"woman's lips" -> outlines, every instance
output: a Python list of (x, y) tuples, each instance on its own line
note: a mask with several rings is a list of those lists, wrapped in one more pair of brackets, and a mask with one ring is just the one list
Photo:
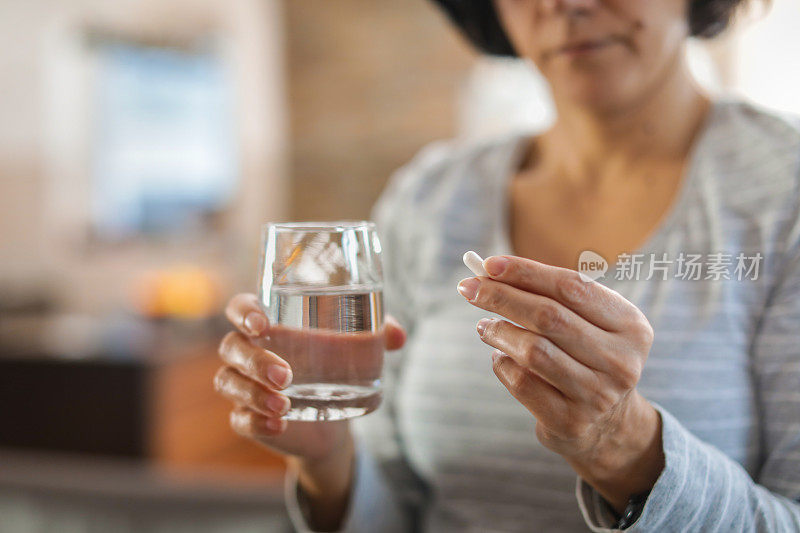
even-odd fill
[(573, 56), (583, 55), (595, 52), (605, 48), (614, 43), (614, 39), (609, 37), (604, 39), (576, 41), (560, 47), (557, 51), (558, 54)]

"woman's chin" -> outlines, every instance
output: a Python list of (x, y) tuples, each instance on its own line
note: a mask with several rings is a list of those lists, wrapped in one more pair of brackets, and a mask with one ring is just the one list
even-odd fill
[(632, 101), (630, 91), (627, 91), (617, 83), (608, 81), (584, 80), (585, 81), (573, 82), (562, 88), (554, 88), (554, 93), (557, 102), (569, 102), (569, 105), (595, 111), (599, 113), (610, 112), (624, 107)]

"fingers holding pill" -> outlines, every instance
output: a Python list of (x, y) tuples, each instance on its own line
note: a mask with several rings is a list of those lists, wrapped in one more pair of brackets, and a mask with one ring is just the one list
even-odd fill
[(577, 271), (545, 264), (525, 258), (513, 256), (491, 256), (483, 261), (482, 265), (492, 279), (508, 284), (522, 290), (548, 297), (557, 301), (599, 327), (610, 331), (622, 329), (630, 319), (635, 317), (638, 311), (635, 306), (615, 291), (593, 281), (587, 282), (582, 279)]
[[(457, 289), (469, 303), (508, 319), (481, 319), (476, 326), (482, 341), (496, 349), (491, 354), (493, 372), (513, 396), (535, 416), (537, 438), (548, 448), (565, 456), (592, 458), (598, 442), (617, 432), (618, 413), (625, 412), (639, 399), (636, 388), (653, 339), (653, 329), (642, 312), (616, 292), (596, 282), (583, 282), (577, 272), (511, 256), (492, 256), (482, 261), (468, 252), (463, 259), (476, 276), (461, 280)], [(483, 267), (489, 276), (483, 276), (478, 266)]]
[(558, 302), (540, 295), (523, 291), (504, 283), (484, 278), (468, 278), (459, 283), (459, 291), (471, 304), (488, 311), (496, 313), (533, 332), (546, 337), (563, 350), (590, 367), (596, 368), (603, 363), (602, 355), (610, 334), (588, 322)]

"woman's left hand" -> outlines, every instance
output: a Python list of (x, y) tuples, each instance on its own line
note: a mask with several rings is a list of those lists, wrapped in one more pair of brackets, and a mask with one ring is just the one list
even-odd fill
[(498, 319), (483, 319), (476, 325), (482, 340), (497, 349), (492, 355), (494, 372), (511, 394), (536, 417), (536, 435), (543, 445), (561, 455), (618, 510), (622, 510), (630, 497), (651, 489), (665, 464), (661, 444), (660, 417), (654, 407), (635, 390), (653, 340), (653, 329), (641, 311), (618, 293), (595, 282), (583, 280), (577, 272), (514, 256), (492, 256), (483, 262), (490, 277), (467, 278), (459, 283), (458, 290), (473, 305), (498, 314), (514, 322)]

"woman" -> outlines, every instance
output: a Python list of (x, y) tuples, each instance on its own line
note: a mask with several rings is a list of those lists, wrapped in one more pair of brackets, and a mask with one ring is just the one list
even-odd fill
[[(220, 345), (225, 365), (215, 380), (220, 391), (238, 404), (231, 417), (233, 429), (289, 456), (287, 499), (292, 520), (299, 529), (362, 531), (603, 531), (618, 527), (634, 531), (800, 531), (800, 143), (799, 126), (743, 103), (712, 101), (693, 84), (683, 54), (688, 35), (713, 36), (726, 26), (739, 1), (507, 0), (462, 2), (439, 0), (470, 39), (486, 52), (530, 58), (550, 82), (559, 118), (551, 129), (537, 136), (516, 134), (474, 147), (442, 142), (429, 147), (395, 175), (373, 211), (385, 247), (386, 303), (408, 334), (392, 319), (386, 326), (386, 348), (404, 350), (388, 356), (385, 403), (377, 412), (352, 422), (289, 424), (277, 417), (288, 405), (279, 391), (292, 376), (281, 356), (258, 349), (248, 340), (269, 328), (252, 295), (235, 296), (226, 312), (236, 328)], [(598, 282), (585, 282), (574, 270), (587, 249), (612, 264)], [(489, 258), (483, 264), (491, 276), (462, 279), (461, 253), (470, 248)]]

